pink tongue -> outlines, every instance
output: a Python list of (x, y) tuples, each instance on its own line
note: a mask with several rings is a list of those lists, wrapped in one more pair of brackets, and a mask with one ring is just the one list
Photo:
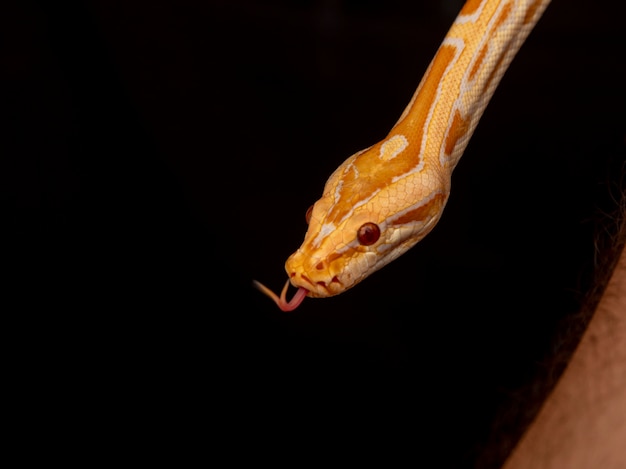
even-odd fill
[(272, 299), (281, 310), (285, 312), (289, 312), (295, 310), (302, 302), (308, 293), (309, 291), (303, 287), (299, 287), (298, 290), (289, 303), (286, 298), (286, 294), (290, 284), (288, 279), (281, 293), (280, 297), (256, 280), (253, 283), (255, 287), (259, 289), (263, 293)]
[[(286, 296), (281, 294), (280, 300), (277, 304), (281, 310), (285, 312), (289, 312), (294, 310), (302, 303), (308, 292), (305, 288), (300, 287), (291, 300), (292, 301), (286, 302)], [(283, 292), (287, 292), (284, 289)]]

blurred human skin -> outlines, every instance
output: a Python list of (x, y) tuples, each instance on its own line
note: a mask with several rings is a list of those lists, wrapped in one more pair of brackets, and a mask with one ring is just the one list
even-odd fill
[(626, 468), (626, 251), (622, 250), (620, 257), (594, 314), (568, 366), (551, 394), (545, 401), (541, 410), (504, 465), (503, 469), (550, 469), (554, 468), (583, 469), (599, 468), (608, 469)]

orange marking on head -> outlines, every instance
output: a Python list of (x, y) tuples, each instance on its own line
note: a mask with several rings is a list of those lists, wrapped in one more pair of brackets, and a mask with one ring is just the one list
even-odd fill
[(445, 200), (445, 195), (440, 193), (435, 195), (432, 199), (423, 205), (409, 211), (397, 218), (391, 221), (391, 225), (400, 225), (412, 222), (420, 222), (432, 217), (441, 210), (441, 207)]
[(460, 15), (470, 15), (476, 12), (480, 6), (482, 2), (482, 0), (467, 0), (462, 9), (460, 13)]
[(465, 119), (462, 117), (460, 112), (457, 108), (454, 115), (453, 120), (446, 138), (444, 150), (446, 155), (451, 155), (455, 147), (457, 142), (469, 129), (469, 118)]
[(335, 251), (336, 252), (332, 252), (327, 258), (326, 261), (327, 265), (328, 265), (332, 264), (335, 260), (341, 258), (343, 254)]

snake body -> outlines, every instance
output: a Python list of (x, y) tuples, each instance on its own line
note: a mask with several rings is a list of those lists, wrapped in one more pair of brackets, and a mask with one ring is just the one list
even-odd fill
[[(289, 278), (280, 297), (258, 282), (256, 286), (273, 299), (284, 312), (294, 310), (305, 297), (328, 297), (342, 293), (404, 253), (427, 235), (440, 218), (449, 196), (451, 176), (500, 80), (517, 52), (551, 0), (467, 0), (443, 41), (408, 105), (385, 139), (351, 156), (335, 170), (326, 183), (322, 196), (307, 213), (308, 229), (301, 247), (284, 264)], [(289, 283), (299, 289), (291, 301), (285, 300)]]

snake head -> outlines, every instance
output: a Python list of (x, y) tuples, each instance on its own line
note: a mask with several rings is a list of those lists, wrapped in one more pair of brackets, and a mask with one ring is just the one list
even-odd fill
[(405, 252), (423, 238), (433, 228), (440, 217), (448, 197), (449, 181), (414, 159), (402, 177), (394, 177), (401, 173), (397, 168), (389, 168), (401, 160), (392, 161), (383, 159), (385, 148), (384, 142), (354, 155), (341, 165), (329, 179), (325, 187), (323, 196), (315, 203), (309, 213), (309, 226), (301, 247), (287, 259), (285, 268), (292, 285), (308, 291), (307, 297), (327, 297), (339, 294), (352, 287)]

